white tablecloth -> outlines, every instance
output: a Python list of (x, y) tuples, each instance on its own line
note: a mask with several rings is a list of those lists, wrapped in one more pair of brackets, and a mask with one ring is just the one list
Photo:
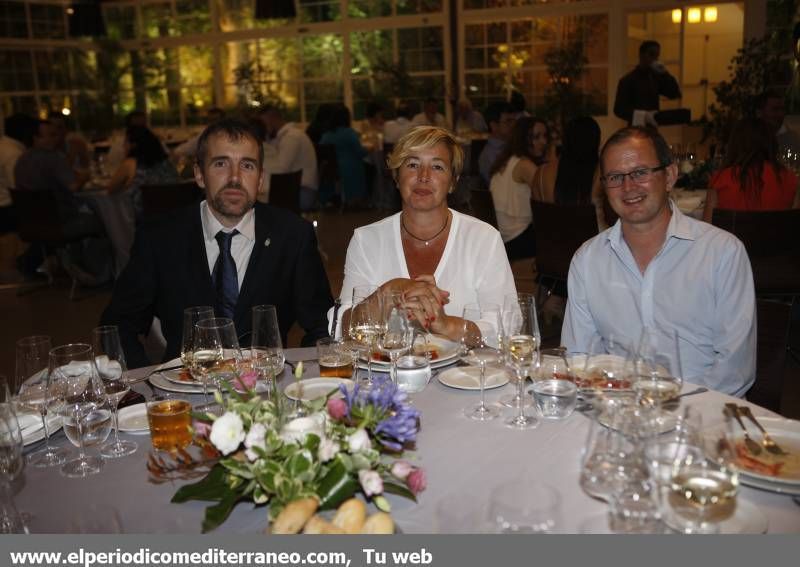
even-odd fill
[[(414, 464), (424, 467), (429, 485), (417, 503), (390, 496), (396, 521), (404, 533), (429, 533), (437, 530), (437, 506), (449, 495), (456, 495), (476, 514), (485, 514), (484, 502), (493, 486), (519, 471), (528, 470), (535, 478), (554, 486), (562, 500), (563, 525), (557, 531), (575, 533), (585, 531), (587, 523), (602, 516), (608, 507), (583, 493), (578, 483), (580, 454), (588, 432), (589, 418), (577, 413), (565, 421), (543, 422), (536, 430), (520, 431), (506, 429), (500, 421), (484, 423), (470, 421), (461, 414), (462, 407), (478, 400), (478, 392), (454, 390), (441, 385), (435, 378), (426, 389), (411, 398), (423, 415)], [(141, 446), (134, 455), (109, 461), (99, 475), (80, 480), (66, 479), (55, 469), (25, 469), (23, 488), (16, 498), (18, 508), (33, 515), (31, 526), (33, 532), (62, 532), (120, 530), (130, 533), (190, 533), (199, 531), (207, 502), (173, 504), (168, 501), (183, 482), (156, 484), (149, 483), (145, 464), (150, 447), (149, 436), (130, 436)], [(769, 533), (800, 533), (800, 509), (790, 497), (740, 486), (739, 500), (754, 503), (767, 519)], [(267, 509), (240, 502), (226, 523), (218, 529), (222, 532), (259, 533), (265, 528)], [(721, 420), (720, 407), (730, 397), (709, 391), (683, 400), (701, 410), (705, 424)], [(286, 359), (296, 361), (315, 357), (315, 349), (290, 349)], [(513, 391), (510, 385), (487, 392), (487, 400), (492, 401)], [(306, 365), (306, 377), (315, 376), (317, 369), (315, 362)], [(756, 415), (772, 415), (767, 410), (754, 406)], [(55, 436), (56, 443), (67, 444), (62, 432)], [(288, 368), (283, 379), (286, 384), (290, 380)]]

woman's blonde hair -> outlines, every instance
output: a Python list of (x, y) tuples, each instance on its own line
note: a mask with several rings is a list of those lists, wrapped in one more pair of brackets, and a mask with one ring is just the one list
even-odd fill
[(444, 143), (449, 152), (451, 161), (452, 187), (454, 187), (462, 171), (464, 160), (464, 152), (452, 134), (444, 128), (432, 126), (419, 126), (412, 129), (400, 139), (387, 159), (387, 165), (392, 174), (393, 179), (397, 182), (400, 168), (413, 151), (429, 149), (440, 143)]

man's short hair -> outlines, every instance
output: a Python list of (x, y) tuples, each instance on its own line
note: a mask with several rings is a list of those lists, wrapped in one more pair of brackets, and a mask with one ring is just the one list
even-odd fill
[(756, 112), (763, 110), (767, 103), (771, 99), (784, 99), (784, 95), (776, 89), (768, 89), (763, 91), (753, 99), (753, 110)]
[(270, 113), (275, 113), (282, 117), (283, 111), (279, 105), (272, 103), (268, 103), (259, 107), (257, 114), (260, 115), (264, 115)]
[(655, 150), (659, 162), (659, 166), (666, 166), (672, 163), (672, 154), (668, 144), (658, 131), (652, 128), (648, 128), (637, 126), (631, 126), (619, 130), (612, 135), (605, 143), (600, 153), (600, 161), (601, 169), (605, 174), (603, 160), (605, 154), (608, 148), (634, 138), (645, 139), (650, 140)]
[(24, 113), (15, 113), (4, 119), (4, 129), (5, 135), (22, 143), (27, 147), (31, 147), (34, 135), (38, 129), (38, 120)]
[(639, 51), (639, 55), (643, 55), (653, 48), (656, 48), (660, 50), (660, 43), (656, 41), (652, 40), (645, 40), (640, 44)]
[(510, 104), (504, 101), (496, 101), (489, 104), (484, 111), (484, 118), (487, 124), (494, 122), (500, 122), (502, 113), (510, 114), (514, 113), (514, 111)]
[(244, 138), (249, 138), (258, 145), (258, 157), (259, 169), (263, 164), (263, 146), (259, 137), (259, 134), (250, 124), (234, 118), (224, 118), (210, 125), (203, 131), (198, 140), (196, 155), (196, 161), (198, 166), (202, 169), (208, 148), (208, 140), (213, 136), (220, 134), (224, 134), (232, 141), (238, 141)]

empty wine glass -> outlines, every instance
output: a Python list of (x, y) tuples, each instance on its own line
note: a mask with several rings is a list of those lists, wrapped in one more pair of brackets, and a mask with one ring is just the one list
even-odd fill
[(536, 309), (536, 299), (534, 294), (523, 293), (505, 295), (502, 318), (504, 353), (508, 362), (514, 369), (518, 387), (514, 394), (501, 397), (499, 403), (507, 407), (517, 408), (530, 406), (533, 402), (532, 397), (524, 393), (524, 384), (541, 343), (541, 336), (539, 330)]
[(110, 432), (111, 418), (104, 387), (98, 375), (92, 345), (78, 343), (60, 346), (51, 350), (49, 372), (53, 388), (62, 394), (64, 402), (60, 411), (63, 421), (65, 434), (72, 444), (79, 448), (78, 458), (68, 462), (60, 468), (63, 475), (70, 477), (83, 477), (98, 473), (102, 469), (103, 460), (98, 457), (86, 455), (85, 447), (104, 442)]
[[(207, 401), (208, 384), (213, 384), (220, 388), (223, 381), (232, 386), (234, 380), (239, 374), (241, 369), (242, 357), (234, 324), (230, 318), (212, 318), (201, 320), (196, 324), (194, 352), (192, 359), (193, 370), (192, 374), (198, 376), (203, 385), (204, 395)], [(207, 411), (216, 405), (207, 402), (198, 409)]]
[(502, 354), (499, 349), (501, 336), (501, 317), (499, 305), (489, 304), (481, 306), (477, 304), (468, 304), (463, 309), (464, 330), (462, 336), (461, 359), (468, 364), (479, 368), (480, 402), (476, 405), (472, 405), (464, 409), (465, 414), (468, 418), (481, 421), (496, 419), (500, 414), (499, 409), (485, 404), (485, 377), (487, 365), (492, 366), (499, 366), (502, 361)]
[(25, 409), (38, 413), (41, 417), (45, 440), (45, 448), (28, 455), (28, 464), (37, 467), (46, 467), (62, 465), (66, 460), (68, 453), (67, 449), (60, 447), (52, 447), (50, 443), (50, 429), (53, 420), (52, 416), (57, 414), (60, 404), (63, 400), (48, 389), (49, 379), (48, 367), (49, 363), (49, 353), (52, 348), (50, 337), (41, 335), (26, 337), (17, 341), (16, 346), (16, 381), (20, 389), (17, 402)]
[(124, 353), (122, 349), (117, 326), (101, 326), (93, 330), (92, 337), (96, 365), (98, 373), (104, 385), (112, 415), (114, 441), (102, 446), (99, 451), (104, 458), (118, 458), (134, 453), (139, 446), (132, 440), (123, 440), (119, 439), (118, 407), (120, 402), (130, 390)]
[(499, 485), (491, 491), (487, 510), (490, 529), (495, 533), (512, 534), (544, 534), (554, 532), (562, 522), (561, 499), (555, 488), (530, 474), (525, 474)]
[[(350, 343), (352, 349), (357, 349), (361, 357), (365, 358), (367, 366), (367, 381), (365, 385), (368, 389), (372, 387), (372, 357), (382, 325), (383, 294), (377, 293), (378, 287), (371, 285), (361, 285), (353, 288), (349, 322), (346, 331), (346, 342)], [(354, 378), (357, 371), (354, 364)]]
[(652, 329), (645, 328), (641, 337), (636, 357), (635, 377), (632, 384), (637, 400), (641, 404), (649, 405), (660, 411), (664, 402), (672, 399), (680, 393), (682, 386), (682, 373), (680, 368), (679, 347), (679, 338), (676, 332), (671, 336), (662, 336)]
[(402, 292), (391, 291), (386, 294), (384, 301), (384, 319), (378, 337), (378, 348), (389, 354), (391, 366), (391, 379), (393, 383), (397, 384), (397, 358), (404, 352), (410, 349), (413, 339), (413, 328), (408, 319), (404, 306), (404, 298)]
[(22, 435), (12, 403), (4, 402), (0, 404), (0, 534), (28, 533), (22, 516), (17, 509), (14, 503), (11, 485), (15, 479), (19, 477), (24, 467), (24, 460), (22, 456), (23, 444)]
[(277, 379), (278, 373), (282, 371), (285, 361), (285, 357), (282, 345), (282, 340), (277, 315), (277, 311), (275, 305), (261, 305), (252, 307), (252, 326), (251, 361), (253, 368), (258, 374), (258, 379), (266, 383), (268, 393)]
[[(184, 367), (189, 370), (193, 378), (199, 381), (199, 377), (195, 376), (192, 370), (193, 366), (192, 359), (195, 349), (194, 345), (195, 329), (197, 322), (201, 320), (214, 318), (213, 308), (210, 306), (196, 306), (184, 309), (183, 314), (183, 329), (180, 358)], [(209, 402), (206, 396), (206, 404)]]

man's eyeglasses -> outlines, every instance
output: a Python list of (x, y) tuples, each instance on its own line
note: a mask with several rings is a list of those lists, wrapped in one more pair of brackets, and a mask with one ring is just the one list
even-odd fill
[(627, 173), (614, 173), (601, 177), (601, 181), (606, 188), (616, 188), (623, 185), (625, 177), (629, 177), (632, 182), (639, 185), (647, 183), (655, 172), (666, 169), (668, 164), (650, 168), (638, 168)]

